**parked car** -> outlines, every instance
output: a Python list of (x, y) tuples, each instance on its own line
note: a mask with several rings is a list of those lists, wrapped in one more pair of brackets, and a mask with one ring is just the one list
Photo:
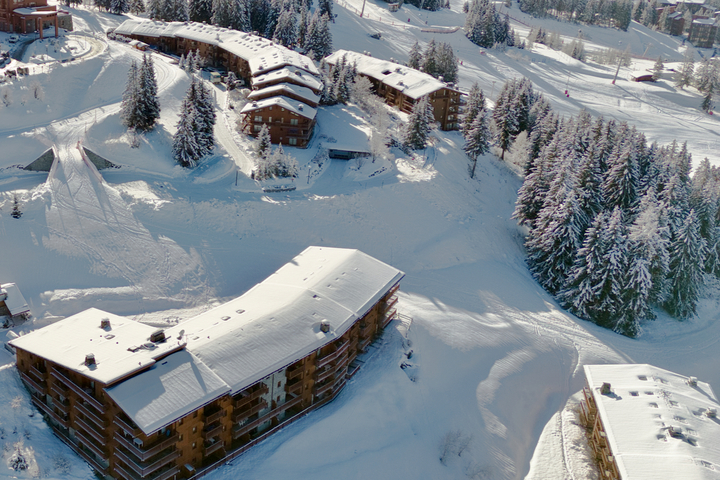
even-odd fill
[(10, 35), (9, 39), (7, 40), (11, 43), (15, 43), (19, 41), (19, 36), (17, 35)]

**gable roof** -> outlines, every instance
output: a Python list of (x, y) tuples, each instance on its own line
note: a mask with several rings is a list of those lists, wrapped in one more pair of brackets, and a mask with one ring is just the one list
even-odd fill
[(275, 70), (252, 78), (252, 84), (254, 88), (263, 88), (268, 85), (278, 82), (287, 81), (294, 81), (316, 92), (322, 91), (322, 82), (316, 77), (296, 67), (290, 66)]
[(4, 301), (7, 308), (13, 316), (31, 311), (27, 303), (16, 284), (12, 283), (9, 283), (0, 285), (0, 294), (5, 294), (5, 298)]
[(283, 108), (300, 116), (307, 118), (311, 120), (315, 118), (317, 113), (316, 109), (302, 102), (283, 96), (276, 96), (247, 103), (242, 109), (240, 113), (245, 113), (263, 109), (272, 106), (276, 106)]
[(308, 88), (293, 84), (276, 84), (261, 89), (251, 91), (248, 95), (248, 99), (255, 100), (260, 98), (281, 95), (287, 93), (291, 93), (303, 99), (307, 103), (311, 105), (318, 105), (321, 98)]

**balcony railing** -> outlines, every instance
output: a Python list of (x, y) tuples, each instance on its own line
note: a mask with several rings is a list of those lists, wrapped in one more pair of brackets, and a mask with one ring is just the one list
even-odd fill
[(145, 477), (155, 471), (172, 462), (176, 459), (181, 456), (181, 452), (179, 450), (175, 450), (157, 460), (150, 462), (138, 462), (134, 460), (129, 456), (117, 448), (114, 453), (114, 455), (129, 467), (134, 472), (141, 477)]
[(58, 395), (63, 397), (66, 398), (70, 395), (68, 395), (68, 390), (69, 390), (65, 385), (56, 381), (55, 381), (51, 383), (50, 387), (51, 391)]
[(97, 426), (96, 428), (102, 431), (107, 427), (108, 423), (106, 420), (96, 415), (91, 409), (84, 405), (80, 402), (75, 402), (75, 407), (78, 412), (83, 414)]
[(65, 415), (68, 415), (70, 411), (70, 406), (68, 401), (62, 402), (59, 399), (53, 398), (52, 402), (54, 407)]
[(204, 430), (203, 434), (204, 440), (208, 440), (221, 434), (223, 430), (223, 426), (220, 422), (209, 426)]
[(268, 421), (277, 415), (301, 403), (303, 397), (297, 396), (277, 407), (261, 417), (243, 426), (236, 426), (233, 430), (233, 438), (236, 439), (252, 430), (263, 423)]
[(140, 436), (143, 432), (137, 427), (133, 427), (127, 422), (119, 416), (114, 416), (113, 422), (118, 426), (122, 428), (125, 432), (134, 437)]
[(179, 473), (180, 469), (176, 466), (173, 466), (167, 470), (160, 472), (154, 476), (144, 477), (140, 477), (132, 473), (127, 469), (117, 464), (115, 466), (115, 473), (125, 480), (168, 480), (172, 478)]
[(235, 412), (232, 418), (233, 423), (237, 423), (244, 419), (249, 417), (255, 414), (268, 407), (267, 401), (262, 398), (258, 404), (250, 408)]
[(286, 392), (295, 394), (299, 394), (302, 392), (303, 388), (303, 384), (302, 380), (297, 380), (296, 382), (292, 383), (286, 383)]
[(304, 369), (304, 365), (301, 363), (292, 368), (288, 368), (286, 372), (286, 378), (289, 380), (293, 379), (300, 376), (303, 373)]
[(86, 431), (86, 433), (102, 444), (105, 444), (106, 441), (103, 434), (99, 433), (96, 429), (91, 426), (90, 422), (88, 422), (79, 417), (75, 416), (75, 423)]
[(335, 372), (335, 368), (331, 367), (330, 367), (325, 370), (318, 373), (316, 370), (316, 383), (321, 383), (332, 376)]
[(175, 433), (169, 437), (162, 437), (155, 442), (149, 445), (144, 445), (140, 446), (133, 441), (129, 440), (120, 434), (120, 432), (115, 432), (114, 438), (125, 448), (132, 454), (142, 461), (144, 461), (156, 455), (167, 448), (173, 445), (177, 442), (179, 437), (177, 433)]
[(216, 408), (218, 409), (213, 409), (212, 413), (208, 415), (206, 412), (205, 421), (206, 424), (210, 424), (216, 421), (225, 416), (225, 412), (226, 413), (224, 409), (220, 407)]
[(206, 444), (205, 449), (205, 456), (208, 456), (217, 451), (225, 449), (224, 448), (224, 442), (222, 441), (218, 441), (211, 444)]
[(395, 317), (397, 313), (397, 309), (393, 309), (393, 310), (387, 313), (386, 312), (385, 318), (383, 321), (382, 327), (385, 328)]
[(36, 391), (41, 395), (45, 395), (47, 392), (47, 382), (38, 382), (24, 372), (20, 372), (20, 375), (23, 381)]
[(37, 398), (33, 396), (31, 399), (33, 403), (37, 407), (43, 412), (51, 417), (59, 424), (66, 428), (70, 427), (69, 426), (69, 421), (63, 418), (55, 412), (47, 405)]
[(94, 469), (99, 472), (103, 474), (103, 475), (107, 473), (107, 467), (103, 465), (99, 462), (89, 453), (85, 451), (77, 446), (73, 449)]
[(398, 301), (398, 297), (395, 295), (393, 295), (384, 302), (384, 311), (386, 312), (390, 310)]
[(88, 436), (84, 434), (82, 430), (78, 430), (74, 433), (82, 443), (84, 447), (90, 450), (100, 457), (106, 462), (108, 461), (108, 455), (101, 447), (105, 444), (99, 443), (92, 439)]
[(235, 399), (234, 408), (239, 409), (249, 402), (258, 397), (269, 392), (268, 386), (265, 383), (261, 383), (260, 386), (251, 387), (251, 389), (247, 389), (240, 394), (241, 396)]
[(369, 322), (364, 322), (360, 324), (359, 335), (361, 339), (364, 339), (370, 336), (373, 332), (373, 330), (374, 324), (373, 324)]
[(29, 372), (32, 377), (34, 377), (37, 382), (44, 382), (46, 377), (46, 372), (43, 372), (37, 368), (33, 365), (32, 364), (29, 368)]
[(57, 371), (53, 370), (51, 374), (55, 379), (63, 383), (74, 392), (88, 403), (102, 413), (104, 410), (104, 405), (90, 394), (84, 390), (67, 377)]
[(368, 337), (365, 339), (361, 340), (358, 344), (358, 350), (363, 351), (364, 351), (371, 342), (372, 341), (372, 337)]
[(326, 365), (340, 357), (343, 353), (347, 352), (349, 346), (349, 342), (345, 342), (333, 352), (317, 360), (316, 363), (317, 368), (320, 368)]

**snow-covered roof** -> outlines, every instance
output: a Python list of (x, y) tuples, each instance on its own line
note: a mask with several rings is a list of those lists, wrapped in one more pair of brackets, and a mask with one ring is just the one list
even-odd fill
[[(584, 371), (606, 432), (608, 441), (622, 478), (629, 480), (656, 480), (662, 478), (674, 478), (686, 480), (699, 480), (720, 479), (720, 419), (706, 416), (708, 409), (718, 409), (720, 405), (709, 384), (698, 381), (696, 385), (690, 385), (687, 377), (647, 364), (625, 365), (584, 365)], [(669, 435), (668, 430), (670, 426), (682, 429), (682, 435), (676, 438)], [(600, 394), (601, 385), (606, 382), (611, 384), (611, 394)]]
[(252, 77), (261, 74), (287, 66), (294, 66), (318, 76), (320, 72), (310, 58), (295, 51), (284, 48), (279, 48), (254, 57), (249, 60), (249, 65)]
[(317, 113), (316, 109), (304, 103), (297, 100), (282, 96), (276, 96), (247, 103), (242, 109), (240, 113), (245, 113), (266, 108), (270, 106), (277, 106), (302, 116), (311, 120), (315, 118)]
[(252, 80), (253, 86), (257, 88), (264, 88), (266, 85), (284, 81), (294, 81), (303, 85), (317, 92), (321, 91), (322, 87), (321, 81), (313, 75), (295, 67), (289, 66), (269, 72), (265, 74), (256, 76)]
[(400, 91), (410, 98), (417, 99), (444, 88), (451, 89), (448, 85), (426, 73), (395, 63), (368, 56), (360, 53), (344, 50), (338, 50), (325, 59), (327, 63), (333, 65), (338, 63), (344, 55), (349, 64), (355, 63), (357, 72), (363, 75), (371, 77), (387, 85)]
[(5, 295), (4, 301), (7, 308), (13, 316), (24, 313), (29, 312), (30, 310), (29, 306), (15, 283), (8, 283), (0, 285), (0, 299)]
[(335, 143), (323, 142), (321, 145), (329, 150), (334, 150), (351, 152), (358, 153), (371, 153), (371, 151), (367, 141), (367, 139), (354, 142), (343, 141), (339, 143)]
[(20, 15), (27, 16), (42, 16), (53, 15), (58, 13), (55, 7), (51, 9), (47, 7), (25, 7), (21, 8), (13, 9), (13, 13)]
[(669, 19), (682, 18), (683, 16), (682, 12), (675, 12), (670, 14), (666, 17)]
[(216, 46), (228, 52), (249, 62), (254, 76), (259, 70), (261, 66), (265, 71), (287, 65), (295, 65), (309, 72), (317, 74), (317, 69), (311, 59), (263, 37), (236, 30), (195, 22), (172, 22), (127, 20), (113, 30), (118, 34), (125, 35), (139, 35), (151, 37), (172, 37), (188, 39)]
[(261, 98), (279, 95), (286, 93), (291, 93), (299, 97), (304, 99), (307, 103), (317, 105), (321, 98), (308, 88), (293, 84), (277, 84), (261, 89), (251, 91), (247, 99), (253, 100)]
[[(231, 387), (233, 393), (244, 389), (270, 374), (292, 363), (344, 334), (354, 321), (361, 317), (393, 286), (404, 276), (403, 272), (357, 250), (322, 247), (309, 247), (265, 280), (238, 298), (168, 329), (169, 334), (176, 336), (183, 330), (188, 349)], [(327, 334), (320, 331), (320, 321), (329, 320), (331, 329)]]
[(230, 391), (228, 385), (224, 382), (190, 352), (182, 350), (162, 359), (149, 369), (106, 390), (109, 395), (140, 429), (148, 435)]
[[(82, 374), (105, 385), (109, 385), (118, 380), (154, 364), (156, 359), (183, 347), (183, 343), (174, 337), (160, 343), (150, 343), (150, 335), (158, 329), (120, 316), (92, 308), (10, 341), (11, 345), (47, 359), (64, 367)], [(94, 354), (96, 364), (90, 366), (84, 365), (87, 354)], [(109, 328), (101, 328), (101, 322), (104, 318), (110, 321)]]
[(713, 25), (716, 23), (716, 19), (696, 19), (691, 23), (695, 24), (708, 25)]

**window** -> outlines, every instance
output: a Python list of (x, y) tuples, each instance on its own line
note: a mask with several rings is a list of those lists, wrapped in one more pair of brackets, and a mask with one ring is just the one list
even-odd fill
[(263, 118), (260, 114), (259, 116), (255, 116), (254, 119), (255, 122), (262, 122), (263, 120)]
[(281, 382), (279, 381), (277, 385), (277, 387), (280, 387), (281, 386)]
[(276, 401), (279, 402), (280, 402), (280, 395), (278, 395)]
[(297, 139), (292, 137), (291, 137), (289, 138), (288, 139), (288, 144), (291, 145), (297, 145)]
[(293, 118), (291, 119), (290, 120), (290, 124), (296, 126), (298, 125), (298, 119)]
[(198, 414), (198, 413), (197, 409), (193, 414), (193, 418), (197, 418)]
[(184, 435), (180, 434), (178, 440), (178, 441), (182, 441), (183, 440), (183, 436)]
[(255, 132), (257, 132), (261, 131), (262, 127), (261, 125), (254, 125), (254, 128), (253, 128)]
[(193, 442), (192, 445), (192, 449), (195, 449), (196, 447), (196, 442)]
[(184, 418), (181, 418), (178, 423), (178, 425), (182, 425), (184, 421)]
[(272, 117), (270, 117), (272, 116), (268, 117), (268, 122), (270, 122), (271, 124), (272, 120)]
[(196, 433), (197, 431), (197, 427), (195, 426), (194, 428), (193, 426), (192, 433)]

